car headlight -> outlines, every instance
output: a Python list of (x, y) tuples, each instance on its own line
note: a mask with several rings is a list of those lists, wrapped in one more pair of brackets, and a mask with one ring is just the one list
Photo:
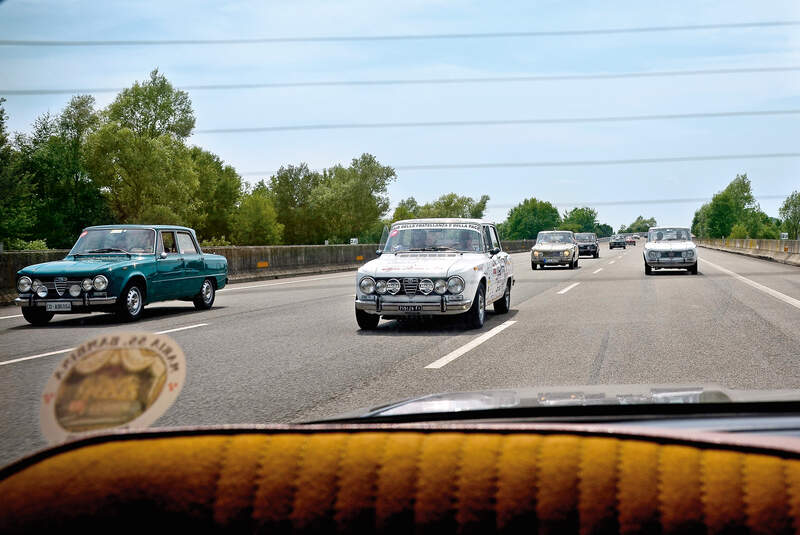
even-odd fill
[(694, 255), (694, 251), (692, 250), (689, 250), (685, 251), (685, 257), (688, 258), (692, 258)]
[(387, 289), (387, 282), (384, 280), (378, 280), (375, 284), (375, 292), (382, 295), (386, 293)]
[(371, 277), (365, 277), (360, 280), (359, 286), (362, 292), (366, 294), (372, 294), (375, 289), (375, 280)]
[(397, 294), (400, 290), (400, 284), (399, 280), (395, 279), (389, 279), (387, 282), (387, 292), (393, 295)]
[(97, 275), (93, 280), (93, 286), (95, 290), (100, 291), (105, 290), (108, 286), (108, 279), (103, 275)]
[(442, 294), (446, 293), (447, 289), (447, 281), (440, 279), (439, 279), (435, 281), (434, 286), (434, 291), (438, 294)]
[(31, 286), (32, 282), (30, 278), (26, 276), (23, 276), (19, 278), (17, 285), (18, 291), (21, 293), (25, 293), (31, 290)]
[(570, 256), (572, 254), (572, 250), (571, 249), (567, 249), (562, 252), (562, 254), (565, 258), (566, 257)]
[(658, 254), (654, 251), (649, 251), (648, 254), (648, 258), (652, 259), (652, 260), (656, 259), (657, 255)]
[(540, 256), (540, 251), (533, 251), (533, 256), (536, 257)]
[(36, 287), (36, 293), (38, 297), (43, 298), (47, 296), (48, 291), (46, 287), (40, 283), (40, 285)]
[(453, 276), (448, 279), (447, 284), (448, 290), (453, 294), (458, 294), (464, 291), (464, 281), (461, 277), (457, 276)]
[(78, 284), (74, 284), (70, 286), (69, 291), (70, 296), (75, 297), (79, 297), (81, 292), (81, 288)]
[(87, 278), (82, 281), (81, 286), (83, 290), (88, 292), (92, 289), (92, 285), (93, 285), (91, 278)]

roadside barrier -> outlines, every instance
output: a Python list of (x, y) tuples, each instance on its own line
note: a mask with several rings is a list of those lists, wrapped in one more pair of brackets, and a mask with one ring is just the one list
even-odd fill
[(702, 247), (770, 260), (800, 267), (800, 241), (796, 240), (741, 239), (729, 239), (699, 239), (695, 242)]

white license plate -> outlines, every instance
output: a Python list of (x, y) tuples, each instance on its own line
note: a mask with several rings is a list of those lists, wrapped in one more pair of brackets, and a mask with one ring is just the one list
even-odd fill
[(422, 306), (420, 305), (399, 305), (398, 307), (398, 311), (405, 312), (421, 312), (422, 310)]
[(46, 303), (46, 311), (51, 311), (55, 312), (64, 311), (71, 311), (71, 302), (65, 302), (61, 303), (57, 302)]

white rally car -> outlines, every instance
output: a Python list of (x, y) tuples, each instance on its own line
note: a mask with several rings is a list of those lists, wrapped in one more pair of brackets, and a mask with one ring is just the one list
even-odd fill
[(685, 269), (694, 275), (698, 274), (698, 261), (697, 248), (691, 238), (691, 230), (686, 227), (651, 227), (648, 232), (647, 242), (645, 244), (643, 253), (645, 275), (651, 275), (653, 270), (666, 269)]
[(502, 250), (495, 224), (475, 219), (415, 219), (395, 222), (385, 233), (378, 258), (367, 263), (358, 270), (356, 286), (355, 315), (360, 329), (375, 329), (381, 317), (388, 319), (426, 316), (464, 314), (468, 325), (474, 329), (484, 325), (486, 305), (494, 303), (494, 312), (505, 313), (509, 310), (511, 290), (514, 281), (511, 261), (508, 254)]

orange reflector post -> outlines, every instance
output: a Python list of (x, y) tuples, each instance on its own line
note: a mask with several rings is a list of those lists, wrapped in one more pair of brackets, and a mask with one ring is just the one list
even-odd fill
[(360, 255), (356, 257), (357, 262), (358, 261), (361, 261), (365, 258), (361, 255)]
[(257, 268), (265, 268), (269, 267), (269, 262), (267, 261), (260, 261), (258, 262), (257, 263)]

